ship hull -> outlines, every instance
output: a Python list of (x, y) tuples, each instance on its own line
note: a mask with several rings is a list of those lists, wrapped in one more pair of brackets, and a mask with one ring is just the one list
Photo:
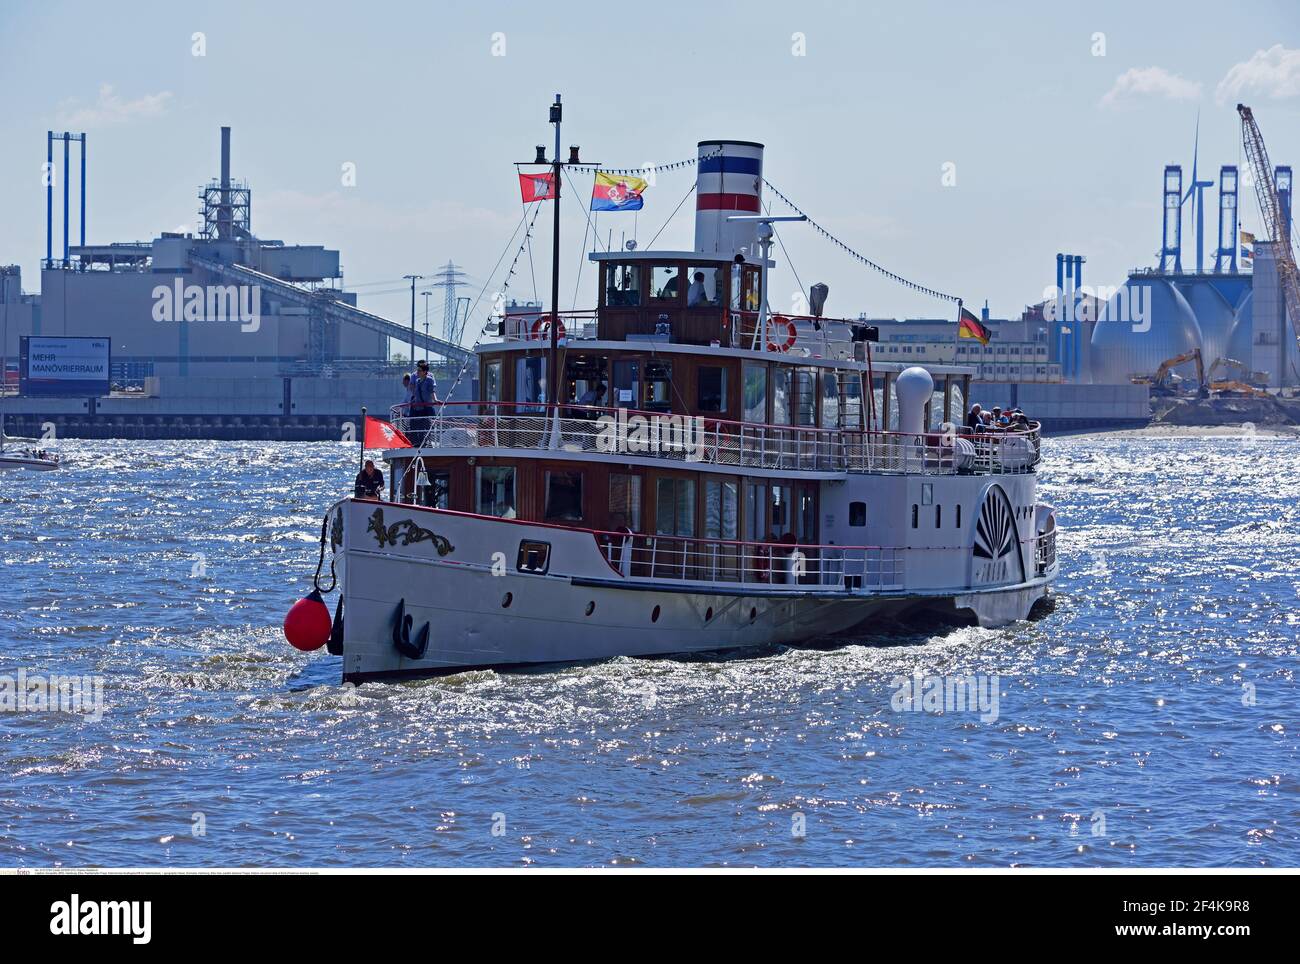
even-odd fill
[[(1047, 593), (1049, 578), (976, 592), (829, 592), (819, 588), (688, 585), (648, 585), (629, 580), (605, 561), (586, 532), (438, 512), (347, 499), (330, 511), (337, 520), (331, 539), (344, 600), (342, 640), (343, 678), (348, 682), (461, 672), (468, 669), (593, 661), (623, 656), (647, 657), (708, 653), (799, 643), (850, 632), (869, 633), (889, 619), (920, 609), (953, 613), (969, 608), (983, 622), (1026, 618), (1033, 603)], [(550, 546), (547, 573), (514, 571), (516, 543), (543, 540)], [(427, 638), (418, 657), (413, 654), (427, 625)]]

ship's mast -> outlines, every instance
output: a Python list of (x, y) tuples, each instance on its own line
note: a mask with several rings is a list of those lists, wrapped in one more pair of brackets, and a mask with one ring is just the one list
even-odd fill
[(554, 124), (555, 130), (554, 152), (552, 161), (553, 181), (553, 250), (549, 337), (548, 386), (548, 400), (551, 406), (558, 405), (559, 379), (558, 348), (559, 306), (560, 239), (560, 185), (562, 168), (561, 153), (561, 129), (562, 111), (561, 96), (557, 93), (550, 109), (550, 122)]

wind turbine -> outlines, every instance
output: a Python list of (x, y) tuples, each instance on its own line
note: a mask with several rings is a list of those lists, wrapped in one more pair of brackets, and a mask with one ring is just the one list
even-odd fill
[(1204, 227), (1203, 194), (1205, 189), (1214, 185), (1213, 181), (1198, 181), (1197, 167), (1199, 143), (1199, 111), (1198, 109), (1195, 132), (1192, 179), (1186, 194), (1180, 204), (1185, 203), (1188, 199), (1192, 199), (1196, 220), (1196, 273), (1203, 273)]

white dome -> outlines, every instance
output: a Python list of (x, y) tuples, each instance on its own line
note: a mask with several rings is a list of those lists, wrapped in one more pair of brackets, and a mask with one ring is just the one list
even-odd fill
[(934, 388), (933, 378), (927, 370), (921, 367), (913, 366), (902, 371), (896, 378), (895, 389), (899, 412), (899, 431), (906, 433), (920, 433), (925, 431), (924, 418), (925, 405), (931, 399)]
[[(1144, 308), (1149, 311), (1147, 331), (1136, 330), (1132, 320), (1116, 320), (1122, 315), (1117, 303), (1119, 295), (1114, 296), (1109, 303), (1107, 319), (1096, 323), (1090, 346), (1090, 361), (1093, 384), (1128, 384), (1134, 374), (1152, 374), (1165, 360), (1202, 345), (1202, 337), (1194, 312), (1182, 294), (1165, 278), (1135, 276), (1128, 280), (1129, 289), (1148, 289), (1141, 293)], [(1130, 304), (1138, 295), (1132, 291), (1129, 295)]]

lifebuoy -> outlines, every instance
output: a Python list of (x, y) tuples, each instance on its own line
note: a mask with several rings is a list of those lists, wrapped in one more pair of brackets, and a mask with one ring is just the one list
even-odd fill
[[(543, 332), (549, 333), (549, 326), (550, 320), (549, 316), (541, 316), (534, 323), (531, 330), (532, 338), (539, 340), (547, 336)], [(562, 339), (566, 337), (567, 333), (566, 328), (562, 320), (557, 320), (557, 339)]]
[(771, 318), (769, 323), (772, 328), (774, 337), (779, 335), (779, 329), (784, 325), (786, 332), (785, 342), (779, 342), (770, 336), (767, 347), (769, 351), (778, 352), (789, 352), (797, 342), (797, 328), (793, 321), (782, 316), (776, 315)]

